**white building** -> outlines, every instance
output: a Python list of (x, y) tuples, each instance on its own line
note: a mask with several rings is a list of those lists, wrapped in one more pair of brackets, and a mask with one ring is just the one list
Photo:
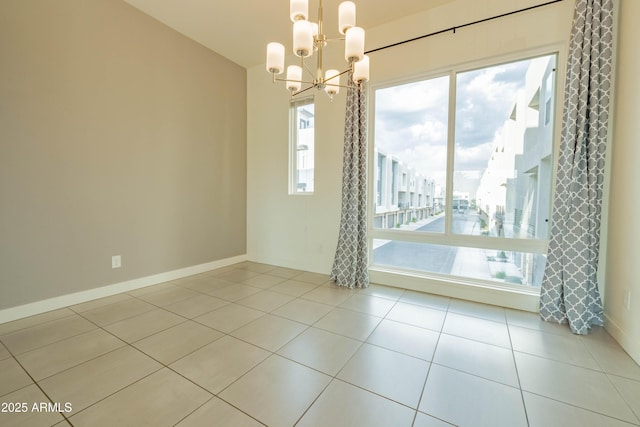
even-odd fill
[[(551, 205), (552, 149), (554, 107), (553, 94), (555, 82), (555, 55), (533, 60), (527, 71), (525, 89), (515, 94), (514, 104), (509, 117), (494, 139), (491, 156), (482, 177), (476, 195), (478, 209), (493, 236), (536, 239), (546, 239), (548, 235), (549, 214)], [(527, 279), (533, 283), (539, 283), (544, 267), (544, 262), (535, 262), (534, 258), (545, 256), (537, 254), (532, 257), (524, 257), (514, 252), (514, 259)], [(534, 271), (533, 265), (539, 266)]]
[(391, 228), (426, 218), (438, 212), (436, 188), (435, 181), (419, 173), (411, 166), (388, 154), (376, 149), (374, 157), (375, 203), (374, 226), (378, 228)]

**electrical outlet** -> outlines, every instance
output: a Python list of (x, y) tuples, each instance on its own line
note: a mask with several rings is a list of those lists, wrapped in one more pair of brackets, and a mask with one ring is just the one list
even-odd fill
[(631, 302), (631, 293), (629, 289), (626, 289), (624, 295), (624, 304), (627, 310), (630, 310)]
[(117, 256), (112, 256), (112, 269), (120, 268), (121, 266), (121, 256), (119, 255), (115, 255)]

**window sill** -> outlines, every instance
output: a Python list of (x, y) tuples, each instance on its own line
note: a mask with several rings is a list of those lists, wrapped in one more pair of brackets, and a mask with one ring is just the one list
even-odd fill
[(467, 280), (451, 277), (443, 277), (415, 272), (403, 271), (376, 265), (369, 268), (371, 283), (406, 289), (472, 301), (532, 312), (538, 312), (539, 304), (539, 288), (525, 288), (519, 289), (505, 286), (483, 283), (471, 279)]

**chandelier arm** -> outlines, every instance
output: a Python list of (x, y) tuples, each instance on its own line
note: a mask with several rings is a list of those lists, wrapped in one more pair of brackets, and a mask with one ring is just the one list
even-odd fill
[(316, 86), (313, 85), (306, 88), (296, 92), (291, 95), (292, 98), (311, 89), (312, 89)]
[[(351, 71), (352, 71), (351, 67), (347, 69), (334, 76), (332, 76), (329, 80), (343, 75)], [(344, 87), (348, 87), (348, 86), (330, 83), (328, 84), (332, 86)], [(325, 83), (327, 82), (327, 79), (323, 79), (322, 82)]]
[(313, 85), (314, 83), (313, 81), (299, 80), (291, 80), (280, 78), (276, 78), (275, 81), (290, 82), (296, 82), (304, 84), (308, 84)]

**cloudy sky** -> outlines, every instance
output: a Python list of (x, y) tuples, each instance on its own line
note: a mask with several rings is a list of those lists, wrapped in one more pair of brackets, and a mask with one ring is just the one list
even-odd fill
[[(413, 166), (418, 172), (434, 179), (444, 188), (447, 145), (449, 76), (376, 90), (375, 98), (375, 144), (379, 150), (398, 158), (405, 164)], [(526, 71), (530, 60), (457, 74), (455, 178), (455, 190), (469, 192), (475, 198), (475, 189), (491, 155), (492, 142), (509, 115), (514, 104), (518, 90), (524, 88)]]

